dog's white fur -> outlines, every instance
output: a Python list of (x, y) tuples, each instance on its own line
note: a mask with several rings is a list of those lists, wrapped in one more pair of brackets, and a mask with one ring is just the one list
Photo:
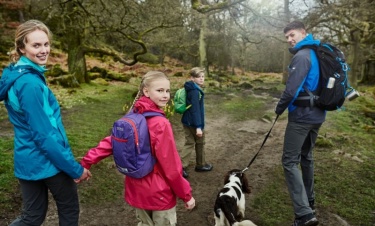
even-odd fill
[(252, 221), (247, 220), (239, 221), (244, 218), (245, 214), (245, 197), (244, 193), (250, 193), (250, 188), (249, 188), (247, 179), (241, 170), (235, 169), (229, 171), (226, 176), (224, 182), (224, 187), (220, 191), (217, 196), (214, 209), (215, 226), (256, 226)]

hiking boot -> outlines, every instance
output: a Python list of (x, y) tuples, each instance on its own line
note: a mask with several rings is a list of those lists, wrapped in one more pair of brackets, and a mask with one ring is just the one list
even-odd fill
[(315, 214), (308, 214), (298, 218), (297, 217), (292, 225), (293, 226), (316, 226), (320, 223), (319, 222), (315, 216), (313, 215)]
[(204, 165), (199, 167), (197, 166), (195, 167), (195, 171), (198, 172), (202, 172), (211, 171), (213, 167), (211, 164), (206, 164)]
[(188, 178), (189, 175), (185, 169), (183, 167), (182, 174), (184, 178)]
[(312, 211), (315, 216), (316, 210), (315, 209), (314, 200), (310, 201), (309, 200), (309, 205), (312, 210)]

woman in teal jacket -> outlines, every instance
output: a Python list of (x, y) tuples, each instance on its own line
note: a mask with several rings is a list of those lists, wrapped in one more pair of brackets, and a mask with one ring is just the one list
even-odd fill
[(64, 225), (69, 226), (78, 225), (79, 211), (79, 204), (76, 185), (73, 179), (81, 180), (88, 179), (91, 175), (89, 171), (85, 169), (75, 160), (70, 147), (61, 118), (59, 105), (54, 95), (47, 85), (44, 75), (45, 67), (50, 51), (51, 32), (41, 21), (31, 20), (20, 25), (16, 31), (15, 40), (16, 49), (11, 54), (13, 63), (4, 69), (0, 82), (0, 101), (4, 101), (10, 120), (14, 127), (14, 164), (15, 176), (19, 179), (23, 201), (23, 208), (22, 215), (12, 222), (11, 226), (28, 225), (41, 225), (45, 218), (48, 207), (48, 189), (52, 194), (58, 207), (59, 221), (60, 226)]

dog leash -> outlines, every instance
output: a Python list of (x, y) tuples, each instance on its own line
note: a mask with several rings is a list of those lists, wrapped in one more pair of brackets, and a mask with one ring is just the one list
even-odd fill
[(244, 173), (250, 166), (254, 161), (263, 147), (271, 132), (279, 116), (280, 115), (277, 115), (272, 125), (272, 126), (268, 132), (261, 146), (258, 151), (251, 160), (245, 169), (242, 170), (242, 173)]

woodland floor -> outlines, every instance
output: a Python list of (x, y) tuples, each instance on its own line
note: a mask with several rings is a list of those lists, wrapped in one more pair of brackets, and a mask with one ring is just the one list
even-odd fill
[[(183, 204), (179, 199), (177, 207), (177, 216), (178, 226), (203, 226), (214, 225), (213, 210), (216, 195), (223, 185), (223, 178), (226, 172), (231, 169), (243, 169), (259, 149), (267, 133), (272, 126), (272, 122), (260, 119), (254, 119), (246, 121), (235, 122), (229, 119), (231, 116), (223, 112), (208, 111), (206, 118), (206, 161), (214, 165), (214, 169), (210, 172), (199, 173), (194, 171), (194, 156), (192, 157), (191, 164), (188, 169), (189, 175), (188, 179), (193, 189), (193, 195), (196, 200), (196, 208), (191, 211), (186, 211)], [(281, 166), (280, 162), (283, 142), (283, 136), (286, 124), (286, 119), (278, 120), (270, 136), (254, 162), (246, 173), (252, 188), (252, 193), (246, 196), (246, 207), (245, 218), (257, 222), (251, 206), (252, 200), (266, 185), (271, 175), (272, 168)], [(137, 225), (134, 209), (125, 203), (120, 197), (117, 201), (109, 203), (104, 203), (97, 206), (89, 206), (81, 204), (80, 226), (133, 226)], [(318, 207), (317, 214), (321, 226), (346, 225), (330, 213), (320, 212)], [(182, 127), (178, 119), (175, 118), (172, 122), (178, 149), (183, 145), (184, 139)], [(58, 225), (56, 212), (54, 204), (51, 203), (49, 212), (46, 220), (43, 226), (53, 226)], [(206, 95), (206, 108), (213, 108), (224, 99), (223, 95), (212, 95)], [(267, 107), (266, 111), (273, 111), (273, 107), (277, 99), (273, 99), (273, 103), (264, 103)], [(284, 225), (274, 225), (277, 226), (286, 226)], [(293, 219), (290, 219), (291, 224)]]
[[(193, 195), (196, 200), (196, 208), (191, 211), (186, 211), (183, 204), (179, 199), (177, 207), (177, 216), (178, 226), (203, 226), (214, 225), (213, 208), (217, 192), (222, 188), (225, 173), (232, 169), (243, 169), (259, 149), (268, 131), (272, 127), (272, 122), (259, 118), (252, 119), (245, 121), (235, 121), (231, 114), (220, 110), (219, 105), (229, 95), (213, 94), (208, 93), (205, 98), (206, 112), (206, 126), (205, 130), (206, 138), (206, 161), (214, 166), (211, 172), (198, 173), (194, 171), (194, 164), (195, 156), (192, 156), (191, 163), (187, 170), (189, 174), (188, 180), (193, 188)], [(250, 182), (252, 193), (246, 196), (246, 207), (245, 218), (257, 222), (257, 218), (252, 207), (252, 201), (266, 186), (275, 167), (281, 167), (281, 158), (285, 126), (287, 122), (285, 118), (278, 120), (262, 150), (250, 168), (245, 173)], [(134, 209), (125, 203), (120, 194), (118, 200), (94, 206), (81, 203), (80, 226), (137, 226)], [(347, 225), (343, 223), (332, 214), (320, 210), (318, 205), (317, 216), (320, 221), (320, 226)], [(183, 146), (184, 138), (182, 127), (178, 116), (171, 119), (174, 131), (178, 149)], [(43, 226), (58, 226), (58, 221), (56, 207), (52, 200)], [(269, 101), (264, 104), (264, 113), (272, 112), (277, 100), (276, 95), (275, 98), (264, 98)], [(18, 214), (20, 210), (15, 210), (7, 216), (7, 220), (0, 220), (0, 225), (8, 225), (10, 220)], [(12, 128), (7, 120), (0, 120), (2, 131), (8, 130), (11, 134)], [(260, 98), (264, 95), (270, 94), (260, 92), (255, 94)], [(63, 119), (65, 114), (69, 114), (69, 110), (64, 110), (62, 115)], [(291, 224), (294, 219), (289, 219)], [(120, 174), (118, 180), (122, 180)]]

